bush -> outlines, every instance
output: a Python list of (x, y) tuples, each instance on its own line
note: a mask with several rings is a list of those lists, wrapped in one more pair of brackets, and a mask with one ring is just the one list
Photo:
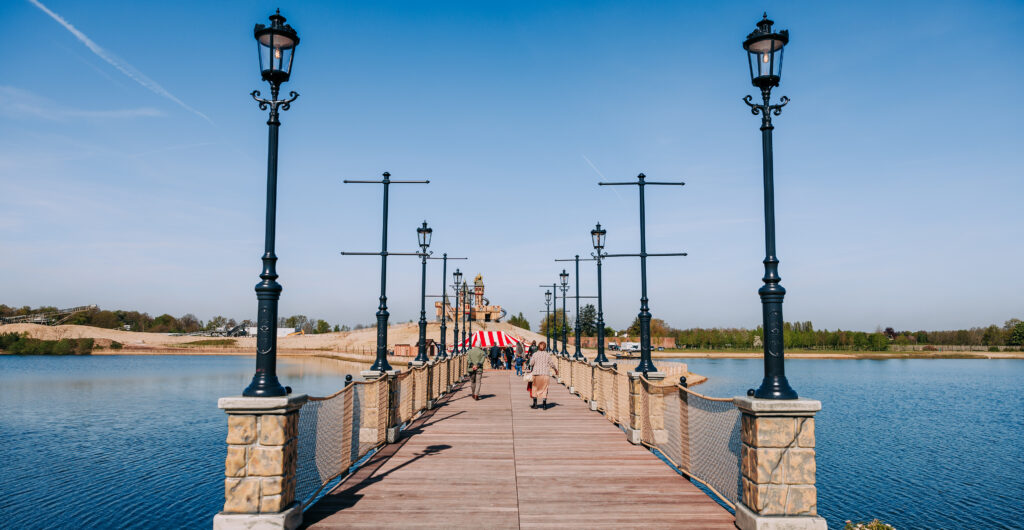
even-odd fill
[(117, 341), (112, 341), (110, 345), (110, 348), (115, 350), (119, 350), (123, 348), (123, 344)]
[(7, 333), (0, 335), (0, 348), (12, 354), (21, 355), (89, 355), (94, 345), (94, 340), (90, 338), (78, 339), (44, 340), (30, 338), (25, 334)]
[(1001, 349), (997, 346), (993, 346), (995, 345), (991, 346), (988, 349), (989, 352), (999, 352), (1000, 350)]
[(929, 346), (924, 346), (922, 349), (922, 351), (933, 352), (938, 351), (936, 347), (928, 345)]

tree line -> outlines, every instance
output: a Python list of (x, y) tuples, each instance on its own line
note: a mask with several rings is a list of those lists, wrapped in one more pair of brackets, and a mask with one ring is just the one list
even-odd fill
[[(110, 329), (122, 329), (135, 331), (161, 333), (193, 333), (205, 331), (231, 330), (237, 326), (256, 327), (255, 321), (247, 319), (239, 321), (221, 315), (215, 316), (205, 322), (190, 312), (178, 317), (166, 313), (154, 317), (145, 312), (125, 310), (105, 310), (96, 308), (72, 315), (64, 324), (89, 326)], [(365, 325), (358, 325), (352, 328), (346, 325), (331, 325), (323, 319), (308, 318), (305, 314), (279, 318), (278, 327), (300, 330), (313, 334), (360, 329)], [(15, 307), (0, 304), (0, 317), (17, 316), (58, 311), (57, 307), (45, 306), (34, 308), (29, 306)]]

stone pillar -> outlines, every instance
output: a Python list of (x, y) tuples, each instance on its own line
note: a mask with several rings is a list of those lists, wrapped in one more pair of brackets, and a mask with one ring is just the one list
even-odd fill
[[(376, 381), (384, 377), (386, 384), (382, 386), (375, 384), (365, 385), (361, 407), (360, 443), (370, 443), (377, 445), (397, 438), (397, 405), (394, 398), (396, 379), (399, 370), (379, 371), (367, 370), (360, 373), (368, 381)], [(383, 396), (378, 392), (384, 392)]]
[(227, 456), (225, 464), (225, 503), (222, 511), (214, 516), (213, 525), (214, 530), (250, 529), (257, 528), (292, 530), (302, 523), (301, 505), (295, 499), (295, 482), (299, 408), (308, 400), (306, 395), (277, 397), (225, 397), (218, 400), (218, 406), (228, 414)]
[(736, 526), (742, 530), (826, 530), (826, 520), (817, 515), (814, 414), (822, 408), (819, 401), (810, 399), (778, 400), (759, 399), (745, 396), (733, 398), (742, 415), (741, 433), (742, 437), (741, 460), (743, 501), (736, 509)]
[(597, 368), (598, 363), (591, 361), (588, 364), (591, 371), (591, 399), (589, 403), (590, 409), (592, 411), (598, 411), (598, 391), (600, 374)]
[[(644, 389), (641, 377), (645, 377), (650, 381), (655, 382), (663, 380), (667, 375), (662, 372), (651, 372), (645, 373), (631, 371), (627, 373), (629, 380), (629, 424), (625, 429), (628, 442), (639, 445), (643, 441), (643, 420), (648, 411), (643, 410), (642, 402)], [(662, 418), (660, 429), (664, 432), (664, 424)], [(660, 408), (663, 412), (663, 401)], [(648, 398), (653, 400), (653, 394)], [(651, 406), (649, 410), (655, 410)]]

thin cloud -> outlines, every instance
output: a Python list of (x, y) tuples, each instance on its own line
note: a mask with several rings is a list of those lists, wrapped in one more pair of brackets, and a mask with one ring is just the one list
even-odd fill
[(126, 119), (145, 117), (159, 117), (165, 114), (158, 109), (147, 107), (125, 109), (103, 110), (89, 110), (75, 109), (63, 107), (51, 101), (28, 92), (14, 87), (0, 85), (0, 98), (7, 102), (4, 106), (0, 106), (0, 114), (10, 116), (28, 116), (53, 121), (63, 121), (69, 119)]
[(197, 115), (212, 124), (212, 120), (204, 114), (188, 105), (169, 92), (156, 82), (146, 76), (129, 64), (121, 60), (97, 44), (59, 15), (48, 8), (37, 0), (27, 0), (32, 4), (59, 23), (95, 54), (127, 76), (154, 93), (172, 101), (188, 111)]

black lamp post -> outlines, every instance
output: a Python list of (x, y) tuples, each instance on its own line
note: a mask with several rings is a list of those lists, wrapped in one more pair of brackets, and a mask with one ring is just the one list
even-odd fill
[[(574, 324), (575, 342), (575, 351), (573, 358), (577, 360), (585, 360), (585, 356), (582, 354), (581, 345), (580, 298), (598, 298), (594, 296), (580, 296), (579, 291), (580, 286), (579, 269), (580, 256), (576, 255), (573, 259), (556, 259), (555, 262), (564, 261), (571, 261), (575, 262), (575, 296), (569, 298), (574, 298), (576, 303)], [(595, 261), (592, 259), (583, 259), (583, 261)]]
[(598, 296), (597, 319), (597, 354), (595, 358), (595, 363), (610, 363), (605, 354), (605, 324), (603, 319), (602, 276), (602, 260), (603, 256), (602, 252), (605, 245), (606, 230), (602, 229), (600, 223), (597, 223), (595, 229), (591, 231), (593, 247), (597, 251), (592, 255), (596, 261), (597, 267), (597, 288)]
[(563, 347), (562, 352), (563, 356), (568, 356), (567, 329), (566, 302), (566, 295), (568, 288), (568, 273), (563, 269), (559, 276), (560, 278), (560, 287), (562, 294), (562, 307), (563, 311), (562, 332), (562, 343)]
[(472, 320), (471, 316), (471, 306), (469, 305), (468, 290), (468, 284), (463, 280), (462, 288), (463, 298), (464, 296), (463, 305), (463, 312), (464, 322), (462, 334), (462, 349), (463, 353), (468, 351), (468, 345), (466, 344), (467, 332), (471, 325)]
[(422, 271), (421, 272), (421, 311), (419, 323), (419, 333), (418, 354), (414, 361), (425, 363), (429, 360), (427, 355), (426, 338), (426, 331), (427, 325), (425, 307), (426, 268), (427, 258), (431, 255), (426, 252), (430, 245), (432, 234), (432, 229), (428, 227), (427, 223), (425, 220), (421, 227), (417, 228), (418, 243), (422, 251), (421, 256)]
[(252, 397), (286, 396), (287, 392), (276, 377), (276, 332), (279, 300), (282, 286), (277, 282), (275, 244), (278, 137), (279, 125), (279, 110), (288, 110), (298, 94), (293, 91), (288, 99), (278, 100), (280, 85), (289, 79), (295, 49), (299, 41), (296, 31), (285, 23), (285, 19), (278, 11), (270, 17), (270, 27), (259, 24), (255, 25), (254, 36), (257, 41), (262, 79), (270, 84), (271, 96), (269, 100), (260, 98), (260, 91), (253, 91), (251, 95), (258, 103), (261, 110), (271, 109), (267, 123), (269, 128), (268, 147), (266, 219), (265, 224), (265, 251), (262, 258), (263, 268), (260, 277), (262, 281), (255, 286), (258, 301), (256, 370), (251, 382), (243, 392), (243, 396)]
[(761, 89), (762, 104), (751, 103), (752, 95), (745, 96), (744, 101), (755, 115), (761, 114), (765, 231), (766, 256), (763, 261), (765, 269), (764, 284), (758, 291), (762, 304), (764, 339), (764, 378), (761, 385), (755, 392), (754, 397), (768, 399), (797, 399), (797, 393), (790, 387), (784, 372), (784, 350), (782, 304), (786, 290), (779, 284), (778, 266), (779, 261), (776, 255), (774, 201), (771, 114), (780, 115), (782, 107), (790, 100), (783, 95), (777, 105), (770, 104), (771, 88), (780, 85), (783, 50), (789, 39), (788, 29), (776, 33), (772, 29), (773, 21), (769, 20), (765, 12), (762, 20), (757, 23), (757, 29), (748, 35), (742, 46), (747, 52), (752, 84)]
[(458, 268), (453, 274), (455, 294), (455, 303), (453, 319), (454, 324), (453, 335), (453, 355), (458, 354), (460, 345), (459, 340), (459, 323), (462, 317), (459, 306), (461, 297), (460, 294), (462, 275), (461, 271)]
[[(552, 326), (550, 313), (550, 309), (552, 297), (552, 292), (549, 290), (545, 292), (546, 315), (545, 318), (545, 333), (546, 341), (549, 351), (551, 351), (555, 348), (552, 345)], [(557, 349), (553, 351), (557, 353)]]
[(645, 212), (645, 187), (651, 185), (683, 186), (684, 182), (648, 182), (644, 174), (640, 172), (636, 182), (598, 183), (602, 186), (609, 185), (637, 185), (639, 190), (640, 238), (640, 254), (606, 254), (602, 257), (639, 257), (641, 266), (641, 305), (639, 315), (641, 348), (640, 353), (640, 362), (634, 371), (642, 373), (656, 372), (656, 368), (651, 358), (651, 348), (650, 325), (652, 317), (649, 309), (647, 293), (647, 269), (646, 265), (648, 257), (677, 256), (686, 256), (686, 253), (648, 253), (646, 249)]

